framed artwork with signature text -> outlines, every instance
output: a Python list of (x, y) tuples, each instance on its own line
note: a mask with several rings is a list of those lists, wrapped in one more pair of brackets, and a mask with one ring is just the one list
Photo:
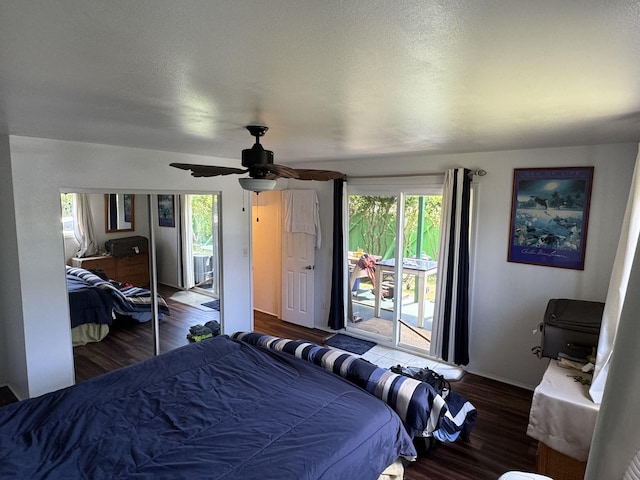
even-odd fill
[(514, 169), (508, 260), (510, 262), (583, 270), (584, 266), (589, 212), (594, 167), (568, 167), (566, 168), (546, 168)]

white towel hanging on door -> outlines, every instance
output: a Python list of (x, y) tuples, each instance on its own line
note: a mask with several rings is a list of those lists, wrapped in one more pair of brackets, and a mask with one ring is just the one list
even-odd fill
[(284, 210), (285, 218), (285, 230), (289, 232), (310, 234), (316, 236), (316, 248), (320, 248), (321, 242), (321, 233), (319, 215), (319, 202), (315, 190), (285, 190), (285, 206)]

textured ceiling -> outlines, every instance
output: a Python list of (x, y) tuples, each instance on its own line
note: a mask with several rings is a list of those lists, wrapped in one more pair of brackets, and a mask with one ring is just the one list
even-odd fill
[(636, 1), (539, 0), (383, 1), (292, 0), (192, 1), (160, 0), (1, 0), (0, 5), (0, 133), (129, 146), (237, 158), (253, 141), (242, 126), (258, 122), (271, 127), (262, 144), (275, 151), (277, 163), (415, 152), (460, 152), (634, 141), (640, 141), (640, 4)]

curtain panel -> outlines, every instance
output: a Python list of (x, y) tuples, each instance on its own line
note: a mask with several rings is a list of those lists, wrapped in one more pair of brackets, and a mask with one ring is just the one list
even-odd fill
[(345, 279), (345, 265), (344, 254), (345, 250), (343, 225), (344, 209), (344, 199), (345, 179), (334, 179), (333, 204), (333, 245), (332, 249), (333, 253), (332, 263), (330, 307), (328, 325), (331, 329), (336, 330), (345, 328), (345, 287), (344, 283)]
[(433, 328), (432, 337), (431, 354), (446, 361), (465, 366), (469, 363), (469, 353), (468, 349), (469, 339), (468, 313), (469, 309), (469, 248), (471, 171), (467, 169), (453, 169), (446, 172), (443, 194), (443, 205), (438, 266), (439, 273), (437, 283), (438, 300), (435, 315), (436, 321)]
[(613, 351), (614, 344), (626, 295), (633, 262), (636, 252), (640, 235), (640, 148), (639, 148), (624, 219), (610, 281), (604, 309), (600, 334), (598, 343), (595, 370), (589, 393), (594, 403), (601, 403)]
[(98, 254), (99, 250), (99, 246), (96, 239), (92, 214), (88, 196), (87, 194), (74, 194), (74, 235), (79, 244), (76, 256), (81, 258), (94, 256)]

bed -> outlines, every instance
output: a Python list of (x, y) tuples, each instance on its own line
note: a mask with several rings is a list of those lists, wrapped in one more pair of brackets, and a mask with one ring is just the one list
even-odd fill
[(66, 278), (71, 324), (72, 340), (73, 346), (83, 345), (87, 343), (101, 341), (109, 332), (109, 328), (113, 320), (113, 298), (108, 291), (89, 284), (77, 276), (67, 273)]
[(391, 406), (401, 418), (408, 433), (417, 438), (425, 439), (425, 444), (428, 448), (436, 442), (446, 443), (453, 442), (460, 438), (465, 441), (470, 441), (470, 435), (477, 416), (476, 408), (460, 394), (449, 389), (446, 394), (440, 395), (427, 383), (393, 373), (388, 369), (382, 368), (356, 355), (336, 349), (301, 340), (294, 340), (267, 335), (257, 332), (235, 332), (232, 337), (254, 345), (285, 353), (312, 363), (346, 379), (362, 388)]
[[(100, 341), (107, 335), (115, 315), (119, 315), (129, 317), (139, 322), (146, 322), (152, 318), (151, 305), (151, 292), (147, 289), (123, 284), (103, 278), (88, 270), (77, 267), (66, 266), (66, 278), (71, 321), (73, 346), (83, 345), (90, 342)], [(160, 318), (170, 313), (167, 305), (162, 297), (158, 295), (158, 309)]]
[(416, 451), (402, 420), (392, 407), (351, 382), (312, 363), (289, 354), (222, 335), (177, 349), (142, 363), (106, 374), (62, 390), (0, 408), (0, 479), (76, 478), (221, 479), (378, 479), (389, 465), (398, 466), (398, 459), (415, 459)]

